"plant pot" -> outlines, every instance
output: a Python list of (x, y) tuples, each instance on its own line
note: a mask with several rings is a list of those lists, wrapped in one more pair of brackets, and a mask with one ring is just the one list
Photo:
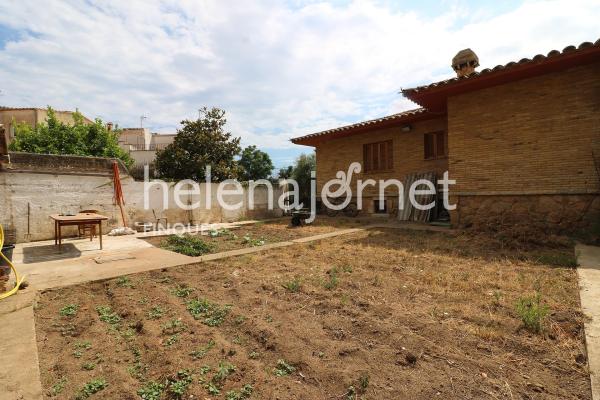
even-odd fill
[[(4, 258), (0, 257), (0, 275), (9, 275), (10, 273), (11, 268), (10, 267)], [(12, 261), (12, 256), (15, 246), (11, 244), (12, 245), (3, 245), (2, 250), (2, 254), (7, 258)]]

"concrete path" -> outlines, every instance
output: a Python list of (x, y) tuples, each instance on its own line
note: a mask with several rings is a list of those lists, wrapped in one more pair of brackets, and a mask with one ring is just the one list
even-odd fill
[(581, 245), (577, 245), (575, 250), (578, 257), (579, 266), (577, 270), (578, 271), (582, 311), (590, 319), (585, 324), (585, 329), (587, 353), (591, 379), (592, 395), (592, 400), (600, 400), (600, 247)]
[[(28, 288), (0, 302), (0, 376), (0, 400), (41, 400), (43, 396), (40, 378), (35, 326), (34, 311), (35, 300), (38, 292), (47, 289), (112, 278), (124, 275), (260, 252), (353, 233), (372, 228), (391, 228), (440, 231), (450, 232), (450, 230), (437, 227), (425, 227), (412, 224), (379, 223), (348, 229), (341, 229), (328, 233), (260, 246), (240, 249), (196, 257), (190, 257), (153, 247), (148, 243), (133, 236), (108, 237), (104, 238), (104, 250), (99, 251), (97, 240), (91, 242), (87, 239), (78, 239), (66, 240), (65, 245), (72, 245), (58, 258), (55, 251), (36, 250), (33, 248), (53, 245), (53, 241), (31, 243), (18, 245), (14, 254), (15, 266), (21, 274), (27, 275)], [(247, 221), (243, 224), (252, 223), (256, 221)]]

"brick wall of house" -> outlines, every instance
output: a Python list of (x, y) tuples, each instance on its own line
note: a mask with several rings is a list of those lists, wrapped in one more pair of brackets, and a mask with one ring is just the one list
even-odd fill
[[(393, 140), (393, 169), (390, 171), (374, 173), (362, 173), (353, 175), (352, 188), (355, 193), (357, 179), (365, 180), (371, 178), (376, 180), (393, 178), (401, 180), (409, 173), (434, 171), (440, 174), (447, 170), (448, 159), (424, 160), (424, 134), (447, 129), (445, 116), (434, 119), (412, 123), (412, 130), (408, 132), (401, 132), (401, 125), (394, 127), (327, 141), (316, 146), (317, 168), (317, 190), (320, 195), (323, 184), (334, 177), (338, 171), (347, 171), (350, 164), (355, 161), (360, 162), (363, 167), (363, 144)], [(378, 195), (378, 189), (371, 186), (364, 189), (364, 210), (372, 212), (372, 198)], [(395, 207), (398, 192), (396, 187), (391, 186), (386, 189), (386, 197), (389, 196), (391, 203), (387, 207)]]
[[(600, 177), (596, 168), (592, 151), (595, 150), (597, 162), (600, 163), (600, 62), (452, 97), (448, 101), (449, 175), (458, 182), (453, 190), (460, 207), (453, 215), (453, 220), (465, 224), (483, 224), (506, 219), (507, 214), (518, 215), (522, 223), (532, 220), (543, 220), (554, 227), (568, 227), (570, 221), (579, 225), (589, 222), (595, 208), (586, 206), (600, 191)], [(578, 211), (573, 213), (562, 206), (573, 204)], [(493, 208), (493, 202), (504, 204)]]

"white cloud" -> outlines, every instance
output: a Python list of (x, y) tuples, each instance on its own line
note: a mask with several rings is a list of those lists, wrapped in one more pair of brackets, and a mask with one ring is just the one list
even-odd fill
[(145, 123), (159, 131), (173, 131), (182, 119), (195, 117), (201, 106), (218, 106), (227, 110), (232, 133), (243, 136), (244, 144), (255, 143), (268, 148), (286, 147), (290, 137), (403, 110), (414, 106), (397, 94), (399, 89), (453, 76), (449, 64), (453, 54), (465, 47), (471, 47), (479, 56), (484, 68), (600, 37), (597, 22), (600, 16), (600, 4), (596, 1), (547, 1), (527, 2), (511, 11), (496, 13), (463, 5), (452, 6), (432, 17), (414, 10), (361, 1), (340, 5), (315, 2), (287, 4), (280, 2), (167, 1), (155, 2), (138, 1), (66, 2), (48, 2), (42, 7), (35, 0), (23, 0), (17, 3), (0, 2), (0, 24), (20, 33), (18, 39), (6, 42), (0, 52), (0, 100), (4, 105), (27, 106), (52, 106), (65, 109), (79, 108), (86, 114), (117, 122), (122, 126), (137, 126), (142, 113), (150, 118)]

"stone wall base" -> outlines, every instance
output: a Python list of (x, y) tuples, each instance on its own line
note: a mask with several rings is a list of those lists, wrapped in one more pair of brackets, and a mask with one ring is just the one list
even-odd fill
[(596, 231), (596, 234), (600, 235), (600, 194), (543, 194), (539, 195), (480, 195), (458, 196), (457, 210), (452, 213), (452, 223), (461, 228), (474, 228), (480, 230), (499, 231), (507, 228), (522, 227), (535, 231), (541, 231), (558, 234), (570, 234)]

